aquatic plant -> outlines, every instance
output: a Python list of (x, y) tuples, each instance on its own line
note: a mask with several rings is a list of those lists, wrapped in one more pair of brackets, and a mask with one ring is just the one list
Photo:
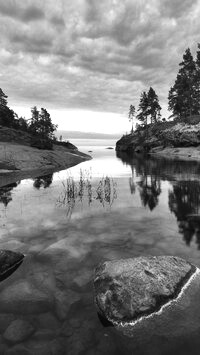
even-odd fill
[(86, 201), (90, 207), (93, 202), (98, 200), (103, 207), (107, 206), (111, 207), (114, 201), (117, 197), (117, 191), (116, 187), (117, 185), (111, 177), (107, 176), (102, 178), (98, 181), (92, 179), (92, 175), (91, 170), (84, 170), (80, 169), (80, 176), (77, 182), (72, 176), (67, 176), (66, 180), (62, 180), (62, 191), (57, 201), (57, 205), (63, 207), (63, 206), (67, 208), (67, 216), (71, 216), (71, 215), (76, 203), (82, 202)]

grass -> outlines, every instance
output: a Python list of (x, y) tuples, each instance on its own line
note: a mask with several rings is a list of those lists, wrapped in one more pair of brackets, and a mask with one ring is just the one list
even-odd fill
[(103, 177), (98, 181), (93, 181), (92, 175), (90, 170), (80, 170), (80, 176), (77, 182), (73, 177), (69, 176), (65, 181), (62, 181), (62, 185), (63, 189), (57, 201), (57, 205), (62, 207), (66, 207), (67, 211), (67, 216), (71, 216), (74, 208), (77, 203), (86, 201), (89, 206), (96, 201), (99, 201), (102, 206), (104, 207), (108, 206), (111, 207), (113, 203), (117, 196), (116, 182), (109, 176)]

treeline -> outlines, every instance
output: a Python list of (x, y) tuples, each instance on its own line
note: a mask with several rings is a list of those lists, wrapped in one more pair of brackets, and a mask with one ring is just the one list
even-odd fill
[(27, 121), (24, 117), (19, 117), (13, 110), (8, 107), (7, 102), (7, 96), (0, 88), (0, 125), (30, 133), (34, 137), (31, 145), (40, 148), (52, 149), (52, 142), (56, 140), (54, 133), (58, 127), (53, 124), (50, 115), (47, 110), (43, 108), (39, 111), (35, 105), (31, 110), (31, 116)]
[[(176, 120), (183, 120), (196, 115), (200, 115), (200, 43), (199, 43), (195, 58), (192, 56), (190, 48), (187, 48), (183, 56), (182, 62), (179, 65), (179, 70), (174, 85), (170, 88), (168, 96), (168, 108), (173, 114), (169, 117), (173, 117)], [(161, 107), (159, 103), (159, 99), (154, 89), (150, 86), (149, 92), (141, 92), (140, 100), (137, 112), (134, 105), (130, 105), (128, 117), (132, 123), (132, 127), (131, 131), (133, 131), (133, 119), (135, 118), (140, 121), (143, 126), (147, 126), (148, 122), (152, 124), (161, 120)]]

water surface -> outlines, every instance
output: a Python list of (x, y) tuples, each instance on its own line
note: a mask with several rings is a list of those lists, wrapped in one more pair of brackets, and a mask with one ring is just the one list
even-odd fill
[[(114, 142), (98, 142), (90, 140), (78, 142), (84, 144), (78, 148), (86, 153), (91, 152), (93, 160), (85, 162), (65, 171), (36, 178), (14, 182), (0, 189), (0, 248), (19, 251), (26, 254), (25, 261), (15, 273), (0, 284), (0, 310), (1, 354), (113, 354), (130, 354), (130, 346), (125, 351), (124, 344), (132, 344), (130, 339), (116, 336), (110, 328), (105, 328), (98, 319), (93, 300), (92, 280), (94, 268), (100, 261), (119, 258), (125, 258), (143, 255), (176, 255), (182, 257), (200, 267), (200, 223), (198, 218), (200, 202), (200, 166), (197, 162), (173, 161), (140, 156), (116, 155), (115, 150), (105, 148), (114, 146)], [(28, 322), (34, 329), (31, 334), (26, 334), (23, 340), (16, 342), (5, 340), (5, 332), (11, 323), (19, 319)], [(200, 344), (197, 337), (193, 336), (187, 343), (179, 342), (170, 350), (170, 354), (179, 352), (183, 354), (198, 354), (197, 350)], [(160, 354), (161, 339), (155, 338), (148, 346), (149, 350), (143, 353)], [(74, 193), (66, 194), (67, 185), (69, 181), (73, 182)], [(137, 348), (133, 354), (142, 354), (144, 349)], [(162, 353), (169, 354), (167, 341)], [(191, 326), (186, 322), (185, 326), (186, 330)], [(84, 184), (79, 176), (83, 176)]]

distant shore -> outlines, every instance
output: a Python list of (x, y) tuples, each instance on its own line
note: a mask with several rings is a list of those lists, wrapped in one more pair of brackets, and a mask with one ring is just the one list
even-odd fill
[[(83, 153), (77, 150), (71, 150), (61, 146), (54, 146), (54, 150), (41, 150), (25, 145), (18, 144), (6, 142), (0, 142), (0, 176), (4, 175), (9, 176), (10, 174), (18, 176), (18, 178), (23, 177), (35, 177), (44, 174), (44, 172), (52, 171), (57, 171), (69, 168), (80, 163), (92, 159), (89, 155)], [(9, 184), (9, 177), (8, 179), (7, 179)]]

